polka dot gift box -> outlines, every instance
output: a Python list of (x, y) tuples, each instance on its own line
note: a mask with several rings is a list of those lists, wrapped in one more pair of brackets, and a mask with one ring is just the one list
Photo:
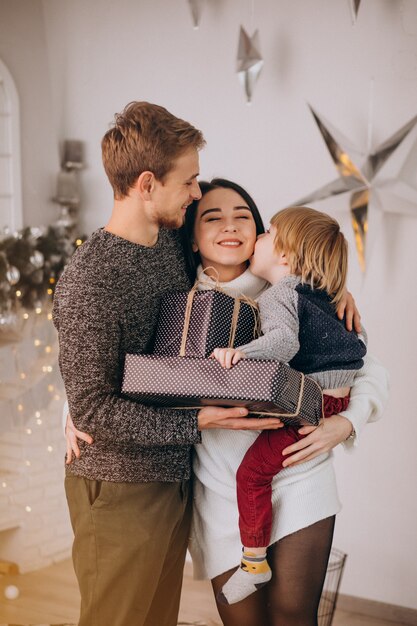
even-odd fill
[(209, 357), (215, 347), (235, 347), (248, 343), (258, 336), (259, 320), (257, 307), (256, 303), (244, 298), (234, 298), (219, 290), (199, 291), (194, 289), (189, 292), (172, 292), (167, 294), (162, 298), (154, 344), (153, 353), (168, 356)]
[(199, 407), (205, 405), (232, 406), (246, 406), (252, 414), (269, 414), (278, 415), (287, 425), (308, 424), (317, 425), (322, 415), (322, 394), (320, 386), (312, 379), (277, 361), (246, 359), (240, 361), (230, 369), (225, 369), (216, 360), (207, 358), (173, 357), (157, 355), (146, 355), (126, 354), (122, 394), (145, 403), (181, 408)]

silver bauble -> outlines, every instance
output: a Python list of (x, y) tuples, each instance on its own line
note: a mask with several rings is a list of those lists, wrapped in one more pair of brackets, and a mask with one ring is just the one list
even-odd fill
[(31, 227), (30, 230), (30, 235), (36, 239), (38, 239), (46, 234), (46, 228), (44, 227)]
[(10, 284), (14, 285), (18, 283), (20, 278), (20, 273), (19, 269), (14, 266), (11, 266), (7, 269), (6, 273), (6, 277)]
[(43, 268), (44, 264), (44, 256), (40, 251), (36, 250), (35, 250), (29, 259), (31, 264), (37, 269)]

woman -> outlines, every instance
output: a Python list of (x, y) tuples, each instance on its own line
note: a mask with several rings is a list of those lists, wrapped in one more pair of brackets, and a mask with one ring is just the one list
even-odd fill
[[(378, 417), (386, 395), (385, 370), (370, 357), (366, 357), (364, 366), (358, 375), (352, 388), (350, 408), (341, 416), (333, 416), (300, 442), (288, 448), (288, 466), (273, 482), (273, 508), (280, 513), (275, 516), (268, 556), (273, 572), (272, 582), (236, 605), (217, 605), (224, 626), (316, 626), (317, 612), (332, 541), (335, 517), (340, 508), (330, 450), (342, 442), (351, 447), (365, 422)], [(196, 578), (210, 578), (215, 596), (236, 568), (240, 542), (238, 530), (235, 473), (246, 451), (257, 436), (258, 432), (213, 430), (202, 433), (202, 443), (195, 448), (194, 469), (194, 512), (190, 546)], [(218, 277), (223, 289), (234, 296), (243, 294), (256, 299), (267, 285), (248, 271), (248, 263), (258, 234), (264, 232), (262, 220), (255, 204), (245, 190), (230, 181), (216, 179), (209, 183), (200, 183), (202, 198), (188, 208), (184, 232), (191, 273), (198, 276), (208, 267), (201, 288), (211, 288)], [(76, 449), (73, 432), (67, 438), (70, 459), (71, 448)]]
[[(272, 582), (242, 602), (228, 606), (218, 604), (218, 609), (225, 626), (289, 625), (308, 626), (317, 624), (317, 612), (332, 540), (335, 514), (340, 510), (330, 450), (350, 436), (353, 424), (356, 431), (371, 417), (374, 407), (383, 404), (385, 388), (385, 372), (368, 356), (363, 370), (356, 380), (352, 392), (351, 408), (340, 416), (329, 417), (320, 428), (290, 449), (290, 464), (275, 480), (273, 486), (273, 507), (281, 512), (275, 518), (269, 555), (274, 573)], [(195, 447), (194, 472), (194, 513), (190, 548), (197, 578), (211, 578), (215, 596), (235, 569), (240, 545), (238, 530), (235, 473), (247, 449), (257, 436), (257, 432), (212, 430), (202, 433), (202, 444)], [(223, 289), (235, 296), (243, 294), (255, 299), (266, 286), (265, 282), (253, 276), (247, 268), (257, 235), (263, 232), (262, 221), (255, 203), (242, 188), (228, 181), (216, 179), (209, 183), (200, 183), (202, 198), (189, 207), (186, 218), (186, 241), (188, 245), (190, 264), (199, 277), (204, 268), (211, 267), (207, 272), (219, 280)], [(346, 444), (352, 446), (353, 438)]]

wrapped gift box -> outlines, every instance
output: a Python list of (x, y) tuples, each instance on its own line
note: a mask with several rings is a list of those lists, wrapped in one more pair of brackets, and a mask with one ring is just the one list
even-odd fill
[(249, 303), (246, 299), (234, 298), (216, 289), (201, 291), (193, 290), (189, 292), (176, 292), (168, 293), (162, 298), (154, 344), (153, 353), (168, 356), (209, 357), (215, 347), (235, 347), (248, 343), (258, 336), (259, 321), (256, 303)]
[(273, 360), (257, 360), (245, 359), (240, 361), (230, 369), (225, 369), (215, 359), (126, 354), (122, 393), (130, 398), (149, 404), (182, 408), (193, 408), (208, 405), (247, 407), (252, 414), (279, 416), (282, 421), (289, 425), (317, 425), (322, 416), (322, 392), (320, 386), (312, 379), (283, 364)]

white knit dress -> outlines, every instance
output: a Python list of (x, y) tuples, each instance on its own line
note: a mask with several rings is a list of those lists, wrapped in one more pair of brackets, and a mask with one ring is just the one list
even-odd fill
[[(202, 431), (202, 443), (195, 446), (193, 467), (194, 471), (194, 503), (192, 527), (189, 548), (193, 561), (194, 577), (198, 579), (213, 578), (239, 564), (241, 545), (238, 527), (238, 513), (235, 475), (243, 456), (259, 433), (255, 431), (233, 431), (217, 429)], [(338, 496), (331, 452), (319, 456), (308, 462), (282, 470), (274, 480), (272, 486), (273, 520), (271, 544), (285, 536), (335, 514), (342, 510)], [(343, 413), (352, 423), (357, 434), (354, 443), (345, 447), (355, 446), (365, 423), (379, 418), (387, 397), (387, 378), (385, 369), (375, 360), (367, 356), (363, 367), (358, 374), (351, 392), (350, 408)], [(264, 281), (255, 277), (248, 270), (235, 280), (220, 285), (232, 296), (244, 295), (256, 299), (267, 285)]]

